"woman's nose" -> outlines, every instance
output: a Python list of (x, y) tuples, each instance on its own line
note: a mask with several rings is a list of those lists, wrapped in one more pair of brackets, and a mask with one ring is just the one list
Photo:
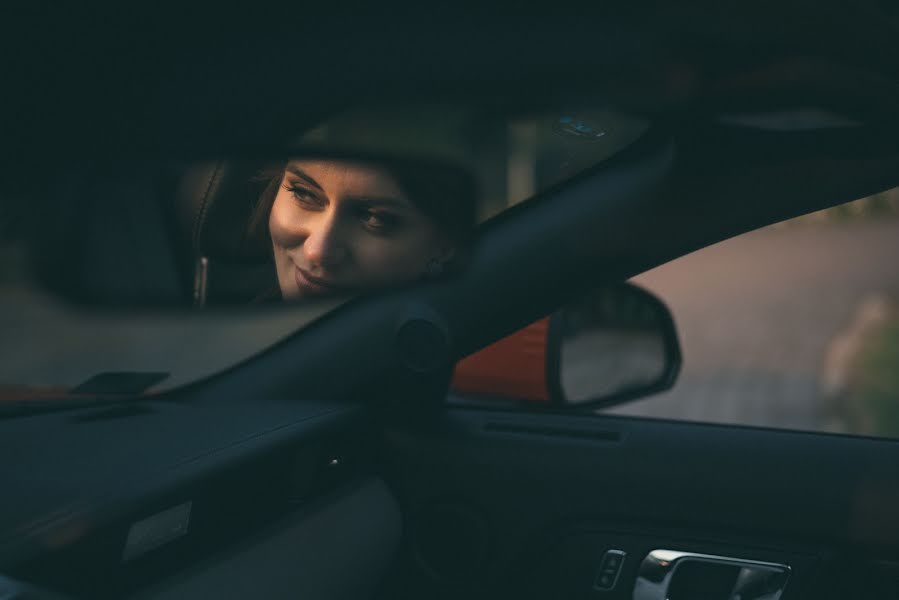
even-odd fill
[(322, 214), (320, 219), (318, 219), (309, 227), (307, 236), (303, 243), (303, 252), (305, 257), (311, 265), (318, 265), (324, 267), (332, 267), (337, 266), (345, 260), (347, 255), (347, 248), (340, 231), (340, 224), (334, 215), (328, 215)]

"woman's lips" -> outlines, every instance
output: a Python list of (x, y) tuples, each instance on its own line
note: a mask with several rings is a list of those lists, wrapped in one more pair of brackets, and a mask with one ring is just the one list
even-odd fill
[(320, 295), (337, 294), (348, 290), (344, 287), (325, 279), (314, 276), (299, 267), (295, 267), (295, 280), (299, 289), (302, 294)]

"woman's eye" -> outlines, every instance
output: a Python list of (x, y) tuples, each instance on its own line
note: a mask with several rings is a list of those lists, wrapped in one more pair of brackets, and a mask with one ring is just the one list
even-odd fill
[(401, 224), (401, 219), (397, 216), (390, 213), (375, 211), (368, 209), (364, 209), (360, 211), (360, 219), (365, 227), (373, 232), (382, 233), (391, 233), (397, 230)]
[(301, 186), (292, 185), (288, 185), (284, 188), (291, 193), (296, 200), (300, 202), (303, 206), (311, 208), (319, 208), (323, 206), (322, 200), (313, 192)]

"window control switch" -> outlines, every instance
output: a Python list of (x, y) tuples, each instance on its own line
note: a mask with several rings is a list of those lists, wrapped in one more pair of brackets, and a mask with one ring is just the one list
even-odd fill
[(620, 550), (608, 550), (603, 556), (597, 573), (594, 581), (593, 588), (600, 591), (610, 591), (614, 589), (617, 583), (627, 553)]

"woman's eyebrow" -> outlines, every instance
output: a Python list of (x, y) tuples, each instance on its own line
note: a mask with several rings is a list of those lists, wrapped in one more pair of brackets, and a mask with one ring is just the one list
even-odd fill
[(286, 168), (287, 171), (300, 178), (310, 185), (323, 192), (323, 188), (319, 185), (317, 181), (298, 167), (292, 164), (288, 164)]

